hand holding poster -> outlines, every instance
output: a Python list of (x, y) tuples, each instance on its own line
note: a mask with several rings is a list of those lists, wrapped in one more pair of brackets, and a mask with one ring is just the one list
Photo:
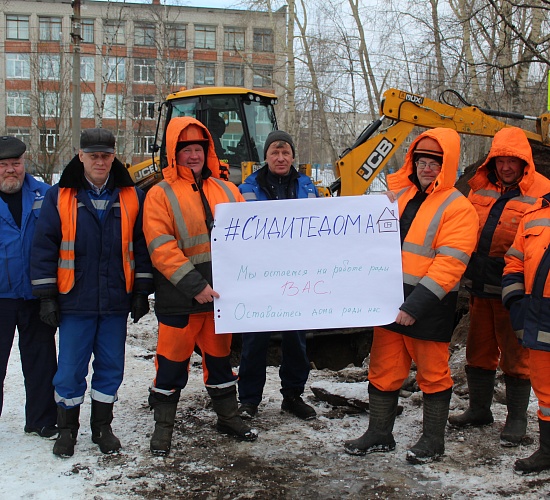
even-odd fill
[(285, 200), (224, 204), (216, 206), (215, 223), (212, 235), (213, 286), (220, 296), (215, 302), (216, 333), (227, 333), (361, 327), (387, 324), (393, 322), (403, 301), (401, 255), (397, 203), (391, 204), (386, 196), (354, 196), (349, 197)]

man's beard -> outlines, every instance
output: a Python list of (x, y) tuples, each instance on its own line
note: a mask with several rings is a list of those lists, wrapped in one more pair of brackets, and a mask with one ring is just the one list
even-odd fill
[(7, 194), (12, 194), (18, 192), (22, 187), (23, 181), (15, 177), (11, 177), (4, 180), (0, 185), (0, 191)]

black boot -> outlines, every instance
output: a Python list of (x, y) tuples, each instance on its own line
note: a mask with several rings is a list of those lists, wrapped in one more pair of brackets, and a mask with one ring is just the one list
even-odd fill
[(283, 399), (281, 407), (282, 411), (286, 411), (303, 420), (310, 420), (316, 418), (316, 412), (314, 408), (303, 401), (301, 397), (302, 391), (297, 391), (290, 394), (283, 395)]
[(500, 435), (501, 445), (508, 447), (515, 447), (519, 445), (526, 436), (527, 422), (527, 408), (529, 403), (531, 388), (530, 379), (522, 379), (505, 375), (506, 393), (507, 415), (505, 426)]
[(58, 456), (63, 457), (68, 457), (73, 456), (79, 427), (79, 422), (80, 406), (73, 407), (69, 409), (58, 406), (57, 409), (57, 426), (59, 430), (59, 433), (53, 447), (53, 453)]
[(369, 423), (368, 430), (358, 439), (346, 441), (344, 445), (345, 450), (348, 454), (355, 455), (363, 455), (375, 452), (387, 452), (395, 449), (396, 444), (392, 433), (397, 411), (399, 391), (381, 391), (377, 389), (370, 383), (368, 387), (369, 397)]
[(167, 395), (154, 391), (150, 391), (148, 400), (150, 407), (154, 412), (155, 428), (150, 443), (150, 449), (153, 454), (159, 456), (167, 456), (170, 451), (177, 407), (181, 391), (177, 390), (173, 394)]
[(207, 390), (212, 400), (213, 409), (218, 416), (217, 425), (217, 430), (222, 433), (233, 436), (242, 441), (255, 441), (257, 438), (257, 432), (249, 427), (238, 414), (238, 406), (235, 386), (219, 389), (208, 387)]
[(105, 403), (92, 399), (91, 417), (90, 422), (92, 433), (92, 441), (98, 445), (102, 453), (107, 454), (115, 453), (121, 448), (121, 444), (118, 438), (113, 433), (110, 425), (113, 419), (113, 403)]
[(422, 464), (432, 462), (445, 453), (445, 447), (444, 440), (446, 423), (449, 415), (449, 408), (452, 391), (451, 389), (435, 393), (423, 395), (423, 433), (419, 440), (413, 447), (408, 450), (406, 458), (407, 461), (414, 464)]
[(476, 426), (482, 426), (492, 424), (494, 420), (491, 410), (491, 405), (493, 397), (496, 371), (466, 366), (466, 372), (470, 396), (469, 407), (466, 411), (461, 414), (451, 415), (448, 420), (451, 425), (455, 427)]
[(539, 448), (536, 452), (529, 457), (524, 459), (518, 459), (514, 465), (514, 470), (526, 474), (538, 473), (542, 471), (550, 469), (550, 421), (544, 421), (539, 418), (540, 441)]

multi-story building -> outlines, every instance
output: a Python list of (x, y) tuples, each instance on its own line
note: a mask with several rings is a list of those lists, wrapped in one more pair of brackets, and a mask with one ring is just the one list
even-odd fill
[[(154, 140), (156, 121), (148, 112), (154, 103), (159, 103), (170, 93), (183, 87), (192, 88), (207, 86), (242, 86), (281, 94), (285, 78), (286, 9), (273, 13), (228, 9), (201, 8), (163, 5), (157, 0), (148, 4), (107, 1), (78, 0), (79, 13), (68, 0), (25, 1), (11, 0), (2, 4), (0, 38), (5, 63), (0, 68), (0, 134), (16, 135), (28, 144), (30, 160), (36, 171), (59, 170), (75, 153), (72, 140), (73, 92), (80, 93), (80, 128), (103, 126), (117, 134), (117, 154), (123, 161), (136, 162), (148, 157), (148, 146)], [(80, 74), (73, 71), (73, 62), (80, 60)]]

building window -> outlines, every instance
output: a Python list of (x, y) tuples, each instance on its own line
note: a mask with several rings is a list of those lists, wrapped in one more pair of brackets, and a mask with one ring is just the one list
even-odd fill
[(256, 52), (273, 52), (273, 33), (271, 29), (254, 29), (253, 36), (253, 50)]
[(139, 83), (154, 83), (155, 79), (155, 59), (134, 59), (134, 82)]
[(90, 93), (81, 93), (81, 118), (93, 119), (95, 111), (94, 109), (95, 103), (95, 99), (94, 94)]
[(244, 50), (245, 46), (245, 28), (227, 27), (224, 30), (224, 49), (231, 51), (240, 51)]
[(41, 129), (40, 132), (40, 146), (41, 150), (45, 151), (48, 153), (54, 153), (56, 149), (56, 145), (58, 141), (59, 136), (55, 129)]
[(216, 49), (216, 26), (195, 25), (195, 48), (200, 49)]
[(10, 136), (13, 136), (17, 138), (23, 142), (28, 146), (30, 145), (30, 130), (26, 128), (8, 128), (6, 133)]
[(95, 79), (95, 57), (91, 56), (81, 56), (80, 76), (81, 80), (87, 82), (93, 82)]
[(38, 98), (39, 96), (39, 115), (44, 118), (45, 117), (57, 117), (59, 110), (59, 101), (60, 97), (59, 93), (55, 92), (40, 92)]
[(225, 65), (224, 70), (224, 85), (229, 86), (244, 86), (244, 70), (242, 66), (230, 65)]
[(60, 54), (40, 54), (39, 57), (39, 79), (44, 80), (60, 80)]
[(155, 42), (155, 26), (151, 24), (146, 24), (136, 23), (134, 33), (134, 44), (142, 46), (154, 46)]
[(103, 75), (104, 81), (109, 82), (121, 82), (125, 81), (125, 59), (120, 57), (109, 57), (104, 60), (103, 69)]
[(126, 43), (125, 36), (125, 26), (124, 21), (114, 20), (104, 20), (103, 26), (104, 28), (104, 43), (107, 45), (121, 45)]
[(150, 119), (148, 112), (149, 106), (152, 105), (154, 106), (154, 96), (150, 95), (144, 96), (134, 96), (134, 118), (139, 119)]
[(167, 45), (172, 48), (186, 48), (186, 29), (185, 25), (179, 24), (168, 24), (166, 28)]
[(254, 66), (253, 87), (267, 88), (271, 88), (272, 86), (273, 69), (269, 66)]
[(195, 62), (195, 74), (194, 83), (201, 85), (215, 85), (215, 65), (207, 63), (199, 63)]
[(166, 85), (186, 85), (186, 65), (185, 61), (169, 61), (166, 67)]
[(119, 94), (106, 94), (104, 103), (103, 118), (108, 119), (121, 119), (125, 117), (123, 96)]
[(94, 43), (94, 19), (81, 19), (81, 35), (83, 43)]
[(29, 16), (19, 15), (6, 15), (6, 39), (29, 40)]
[(150, 154), (151, 152), (150, 148), (154, 143), (155, 135), (141, 135), (134, 137), (134, 155)]
[(6, 53), (6, 77), (9, 79), (30, 79), (30, 63), (29, 54), (22, 54)]
[(62, 33), (62, 22), (61, 18), (57, 17), (39, 17), (39, 39), (42, 41), (60, 41)]
[(7, 115), (12, 116), (30, 116), (30, 92), (22, 91), (8, 91), (7, 94)]

